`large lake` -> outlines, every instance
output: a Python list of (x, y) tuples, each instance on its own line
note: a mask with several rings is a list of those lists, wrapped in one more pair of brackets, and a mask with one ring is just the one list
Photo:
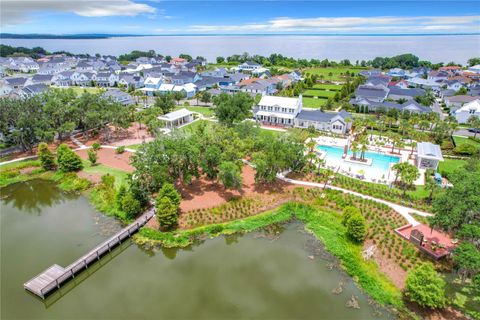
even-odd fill
[[(40, 300), (23, 289), (23, 283), (54, 263), (65, 266), (113, 233), (120, 227), (117, 222), (95, 211), (84, 197), (65, 193), (49, 182), (36, 180), (17, 184), (1, 190), (0, 210), (1, 220), (1, 319), (257, 319), (388, 319), (394, 317), (383, 310), (374, 310), (367, 297), (346, 274), (336, 267), (335, 261), (312, 236), (304, 231), (302, 225), (295, 222), (260, 232), (208, 239), (189, 248), (178, 250), (170, 249), (146, 251), (127, 241), (45, 300)], [(344, 306), (353, 295), (358, 298), (360, 309), (352, 309)], [(331, 290), (338, 287), (341, 282), (344, 291), (335, 295)]]
[(50, 51), (59, 51), (64, 50), (74, 53), (79, 53), (119, 55), (134, 50), (154, 50), (158, 53), (175, 56), (181, 53), (186, 53), (195, 56), (200, 55), (206, 57), (208, 61), (214, 61), (217, 56), (227, 56), (247, 52), (251, 54), (269, 55), (273, 52), (297, 58), (314, 58), (335, 60), (350, 59), (353, 63), (357, 60), (368, 60), (380, 56), (392, 56), (404, 53), (412, 53), (424, 60), (435, 62), (455, 62), (465, 64), (469, 58), (480, 55), (480, 35), (394, 36), (316, 36), (284, 35), (252, 36), (247, 36), (157, 36), (135, 37), (119, 37), (104, 39), (0, 39), (1, 44), (29, 47), (41, 46)]

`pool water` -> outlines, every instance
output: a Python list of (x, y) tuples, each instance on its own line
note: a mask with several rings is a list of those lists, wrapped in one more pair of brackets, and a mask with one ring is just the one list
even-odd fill
[[(332, 146), (318, 145), (316, 148), (327, 153), (325, 158), (327, 165), (341, 165), (341, 169), (348, 171), (350, 167), (350, 171), (353, 173), (358, 173), (359, 170), (363, 170), (367, 174), (373, 174), (377, 176), (382, 175), (386, 175), (388, 170), (391, 163), (398, 163), (400, 159), (399, 157), (377, 153), (378, 152), (365, 152), (365, 158), (372, 159), (372, 164), (368, 165), (358, 164), (345, 161), (342, 157), (344, 152), (344, 148)], [(349, 150), (347, 155), (352, 155), (351, 149)], [(360, 152), (356, 155), (359, 156)]]

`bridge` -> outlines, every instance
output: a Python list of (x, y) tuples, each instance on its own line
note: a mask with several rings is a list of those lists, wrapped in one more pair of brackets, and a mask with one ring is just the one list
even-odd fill
[(118, 232), (78, 259), (65, 268), (55, 264), (50, 267), (24, 284), (24, 288), (43, 299), (50, 293), (59, 288), (62, 284), (75, 277), (76, 274), (87, 268), (92, 263), (100, 259), (105, 253), (109, 252), (124, 240), (129, 238), (150, 220), (156, 214), (153, 208), (143, 214), (132, 223)]

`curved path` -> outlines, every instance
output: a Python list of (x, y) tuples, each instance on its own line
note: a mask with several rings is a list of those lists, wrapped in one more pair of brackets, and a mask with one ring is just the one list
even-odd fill
[(346, 189), (334, 186), (327, 184), (323, 184), (292, 179), (285, 177), (285, 174), (280, 174), (276, 176), (281, 180), (294, 184), (322, 188), (327, 188), (341, 191), (345, 193), (351, 194), (362, 198), (372, 200), (376, 202), (384, 204), (388, 206), (397, 212), (409, 222), (413, 226), (420, 224), (411, 214), (412, 213), (425, 217), (432, 216), (432, 214), (415, 209), (396, 204), (391, 202), (387, 201)]

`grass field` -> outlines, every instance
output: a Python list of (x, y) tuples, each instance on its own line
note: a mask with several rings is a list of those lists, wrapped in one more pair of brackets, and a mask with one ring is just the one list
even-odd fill
[(303, 92), (303, 94), (304, 96), (309, 97), (319, 97), (330, 98), (334, 96), (336, 92), (334, 91), (330, 91), (311, 89), (309, 89)]
[(319, 108), (326, 104), (327, 100), (328, 99), (319, 99), (307, 97), (303, 97), (303, 106), (309, 108)]
[[(326, 80), (335, 81), (345, 81), (345, 77), (344, 74), (348, 71), (349, 73), (353, 73), (355, 74), (365, 69), (366, 68), (345, 68), (337, 67), (335, 68), (313, 68), (304, 70), (305, 74), (306, 73), (314, 74), (325, 77), (322, 79)], [(329, 74), (331, 73), (333, 74), (330, 78)]]
[(62, 88), (65, 89), (71, 89), (78, 95), (80, 95), (85, 92), (93, 93), (97, 93), (105, 91), (105, 89), (104, 88), (92, 87), (85, 87), (71, 86), (73, 87)]
[(324, 90), (337, 91), (341, 90), (342, 86), (343, 85), (325, 84), (316, 84), (311, 88), (313, 89)]
[(462, 144), (469, 144), (473, 145), (477, 147), (480, 147), (480, 143), (471, 139), (466, 138), (468, 137), (458, 136), (452, 136), (454, 141), (455, 141), (455, 145), (458, 146)]
[[(207, 117), (212, 117), (214, 114), (214, 109), (209, 107), (199, 106), (188, 106), (184, 108), (188, 109), (189, 111), (196, 112), (202, 114)], [(183, 108), (182, 106), (181, 108)]]
[(458, 159), (444, 159), (444, 161), (439, 163), (438, 171), (443, 175), (447, 176), (447, 178), (450, 173), (453, 173), (456, 169), (460, 168), (466, 164), (466, 160)]
[(84, 165), (83, 171), (87, 173), (91, 173), (98, 174), (102, 175), (109, 174), (115, 177), (115, 186), (119, 186), (125, 183), (127, 176), (127, 172), (113, 168), (100, 164), (94, 165), (96, 166), (91, 166), (89, 162), (87, 161), (83, 161)]

